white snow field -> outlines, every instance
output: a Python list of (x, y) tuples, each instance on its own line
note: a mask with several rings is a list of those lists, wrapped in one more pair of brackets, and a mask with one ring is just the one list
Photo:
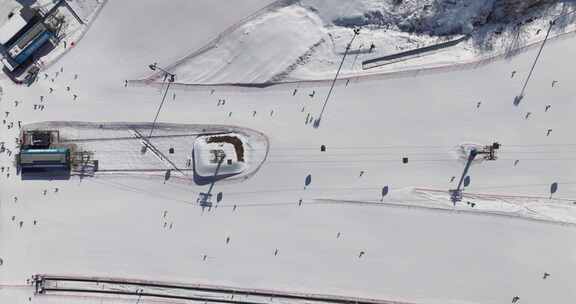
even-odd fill
[[(161, 86), (125, 86), (125, 80), (148, 78), (151, 62), (167, 67), (201, 48), (227, 28), (273, 2), (264, 0), (205, 0), (185, 1), (124, 0), (107, 2), (78, 45), (49, 67), (33, 86), (17, 86), (2, 78), (0, 141), (6, 149), (0, 155), (0, 260), (0, 303), (64, 303), (150, 303), (164, 301), (148, 297), (123, 299), (81, 295), (34, 295), (34, 288), (25, 282), (34, 274), (59, 274), (220, 285), (424, 303), (508, 303), (516, 295), (522, 303), (572, 303), (576, 297), (575, 280), (576, 266), (576, 142), (573, 135), (576, 94), (572, 64), (576, 46), (573, 34), (564, 35), (547, 42), (520, 104), (513, 106), (539, 48), (533, 48), (474, 67), (417, 74), (390, 74), (387, 78), (356, 79), (336, 86), (318, 129), (309, 122), (318, 117), (329, 89), (326, 83), (284, 84), (261, 89), (230, 86), (172, 86), (158, 120), (160, 124), (230, 126), (258, 131), (269, 139), (269, 153), (257, 172), (245, 180), (199, 184), (172, 178), (165, 182), (163, 174), (73, 176), (67, 180), (22, 180), (13, 165), (19, 126), (57, 121), (105, 124), (129, 123), (147, 126), (152, 122), (162, 98)], [(463, 201), (453, 206), (447, 190), (454, 189), (465, 164), (459, 152), (460, 145), (488, 145), (500, 143), (497, 160), (473, 162), (470, 170), (471, 184), (465, 189)], [(139, 159), (140, 144), (91, 147), (109, 152), (120, 167), (135, 162), (156, 162), (149, 153)], [(262, 81), (236, 60), (226, 72), (245, 81)], [(210, 73), (210, 66), (199, 61), (194, 72), (188, 64), (171, 68), (179, 82), (187, 72)], [(198, 204), (199, 197), (209, 191), (222, 194), (221, 201), (208, 211)], [(300, 31), (315, 36), (314, 17), (303, 23), (287, 23), (287, 27), (303, 26)], [(293, 56), (291, 49), (277, 48), (265, 54), (274, 57)], [(164, 152), (171, 144), (190, 147), (191, 140), (158, 142)], [(177, 146), (175, 156), (180, 165), (185, 159)], [(558, 182), (558, 191), (550, 197), (550, 186)], [(391, 191), (382, 199), (382, 188), (387, 185)], [(268, 64), (253, 69), (267, 73)], [(307, 14), (296, 7), (288, 7), (293, 12)]]
[[(506, 57), (543, 40), (546, 35), (549, 22), (561, 16), (551, 33), (551, 38), (574, 32), (576, 3), (572, 1), (562, 1), (551, 7), (533, 13), (508, 24), (491, 23), (475, 28), (474, 24), (487, 20), (495, 0), (460, 1), (406, 0), (396, 5), (395, 1), (367, 0), (305, 0), (301, 1), (279, 0), (224, 31), (208, 44), (190, 54), (170, 63), (170, 67), (179, 76), (177, 81), (182, 84), (195, 85), (218, 84), (258, 84), (263, 85), (284, 82), (323, 80), (332, 79), (344, 55), (344, 50), (350, 42), (355, 25), (361, 27), (361, 34), (355, 39), (341, 72), (341, 78), (388, 74), (400, 71), (406, 72), (433, 69), (463, 67), (488, 61), (498, 57)], [(362, 65), (363, 61), (458, 39), (470, 34), (470, 38), (454, 46), (414, 56), (409, 60), (398, 60), (393, 64)], [(147, 82), (157, 80), (160, 74), (152, 74), (145, 78)]]

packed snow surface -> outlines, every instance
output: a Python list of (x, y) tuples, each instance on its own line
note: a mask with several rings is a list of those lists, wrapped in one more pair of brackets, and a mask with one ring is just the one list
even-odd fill
[[(167, 85), (133, 86), (129, 80), (149, 78), (148, 65), (155, 62), (177, 74), (177, 82), (183, 81), (190, 63), (202, 65), (212, 51), (236, 58), (227, 69), (198, 68), (209, 80), (226, 81), (225, 73), (235, 76), (230, 81), (249, 75), (257, 80), (303, 75), (315, 79), (330, 78), (351, 35), (348, 27), (326, 25), (326, 19), (302, 5), (273, 6), (252, 14), (272, 1), (186, 0), (125, 0), (107, 2), (77, 45), (45, 70), (31, 87), (18, 86), (2, 78), (0, 141), (4, 143), (0, 162), (0, 259), (0, 303), (38, 303), (42, 304), (125, 303), (114, 298), (34, 295), (26, 280), (37, 273), (119, 277), (163, 281), (211, 284), (364, 297), (420, 303), (506, 303), (518, 295), (521, 303), (571, 303), (575, 298), (576, 248), (575, 237), (576, 166), (573, 115), (576, 111), (576, 87), (570, 62), (576, 51), (573, 34), (561, 35), (547, 42), (520, 105), (512, 105), (523, 86), (539, 49), (529, 48), (462, 69), (445, 69), (432, 73), (394, 74), (407, 68), (431, 65), (427, 58), (406, 61), (401, 68), (389, 66), (390, 78), (355, 78), (334, 88), (319, 129), (310, 123), (320, 112), (329, 89), (324, 83), (289, 83), (262, 89), (215, 86), (172, 85), (158, 117), (158, 123), (248, 128), (266, 136), (270, 145), (266, 160), (250, 179), (199, 185), (157, 175), (138, 176), (107, 174), (64, 180), (21, 180), (14, 168), (20, 126), (43, 122), (152, 123)], [(311, 46), (325, 40), (312, 50), (302, 45), (282, 45), (292, 61), (301, 50), (312, 55), (296, 59), (310, 64), (281, 69), (257, 62), (258, 58), (282, 57), (267, 50), (266, 39), (235, 33), (256, 20), (275, 20), (306, 27), (299, 30), (275, 24), (279, 38), (282, 31), (303, 36)], [(463, 201), (453, 205), (447, 191), (455, 188), (464, 167), (462, 155), (470, 145), (480, 147), (500, 142), (497, 160), (473, 162), (469, 172), (472, 181), (463, 192)], [(148, 162), (148, 155), (139, 158), (141, 143), (91, 146), (122, 166)], [(539, 18), (521, 28), (533, 35), (521, 36), (516, 45), (541, 40), (543, 34), (535, 31), (549, 20)], [(211, 188), (222, 197), (212, 210), (202, 209), (197, 200)], [(227, 46), (228, 50), (217, 50), (227, 36), (262, 44), (262, 48)], [(391, 30), (373, 35), (400, 42), (415, 38), (413, 33)], [(451, 49), (437, 57), (449, 68), (464, 55)], [(356, 43), (364, 43), (355, 66), (368, 57), (366, 47), (373, 39), (360, 35)], [(346, 60), (344, 75), (350, 75), (355, 53)], [(173, 141), (157, 141), (158, 149), (166, 153)], [(221, 33), (225, 33), (211, 49), (203, 47)], [(511, 37), (505, 30), (499, 38), (505, 46)], [(251, 31), (274, 33), (263, 24)], [(190, 152), (192, 140), (179, 143)], [(421, 34), (422, 42), (439, 37)], [(178, 146), (175, 153), (184, 156), (187, 150)], [(570, 31), (570, 23), (553, 34)], [(178, 167), (185, 165), (186, 158), (177, 158)], [(558, 183), (558, 192), (551, 193), (551, 184)], [(249, 54), (250, 64), (238, 64)], [(242, 48), (261, 53), (242, 54)], [(377, 42), (377, 53), (387, 44)], [(126, 130), (121, 137), (135, 136)], [(189, 57), (195, 49), (205, 51)], [(196, 74), (187, 74), (191, 84)]]
[[(401, 1), (363, 0), (319, 0), (285, 1), (280, 0), (226, 30), (199, 50), (171, 63), (171, 67), (178, 76), (178, 83), (185, 84), (269, 84), (302, 80), (325, 80), (333, 78), (353, 35), (353, 28), (360, 28), (361, 33), (351, 46), (342, 68), (341, 77), (346, 78), (385, 74), (401, 71), (415, 71), (434, 68), (447, 68), (481, 63), (500, 56), (510, 56), (545, 39), (549, 21), (559, 18), (552, 32), (552, 38), (576, 30), (575, 14), (569, 14), (576, 9), (576, 2), (565, 1), (531, 12), (522, 19), (499, 22), (489, 19), (495, 0), (464, 1), (410, 0)], [(417, 58), (366, 70), (361, 63), (365, 60), (430, 46), (462, 37), (469, 34), (469, 39), (455, 46), (432, 53), (426, 53)], [(151, 74), (146, 81), (156, 80), (161, 74)]]

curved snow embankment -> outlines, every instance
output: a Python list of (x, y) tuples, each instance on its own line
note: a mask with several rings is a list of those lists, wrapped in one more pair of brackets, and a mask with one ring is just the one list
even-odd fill
[(423, 188), (410, 188), (393, 191), (387, 196), (381, 200), (375, 201), (365, 201), (339, 200), (335, 198), (317, 200), (334, 202), (339, 201), (360, 205), (412, 208), (441, 212), (453, 212), (492, 216), (499, 216), (567, 225), (576, 225), (576, 202), (566, 199), (552, 198), (541, 196), (517, 195), (492, 194), (464, 192), (462, 201), (454, 205), (447, 190), (443, 190)]
[[(548, 10), (535, 10), (523, 20), (507, 24), (486, 24), (470, 29), (471, 24), (485, 19), (486, 5), (461, 5), (435, 1), (442, 4), (429, 6), (425, 11), (418, 2), (407, 1), (395, 6), (375, 0), (309, 0), (305, 1), (280, 1), (232, 28), (195, 54), (177, 62), (168, 68), (177, 75), (178, 85), (243, 85), (262, 86), (293, 81), (322, 81), (332, 79), (353, 34), (350, 26), (361, 26), (362, 30), (352, 46), (341, 71), (340, 78), (364, 77), (415, 71), (448, 69), (452, 67), (467, 68), (499, 58), (512, 56), (529, 46), (539, 43), (545, 35), (549, 21), (566, 11), (565, 3), (560, 3)], [(438, 44), (458, 38), (473, 31), (470, 38), (454, 46), (368, 70), (363, 70), (362, 61)], [(552, 31), (552, 37), (576, 30), (575, 19), (565, 16)], [(146, 79), (132, 82), (150, 83), (159, 80), (155, 74)], [(466, 18), (448, 18), (456, 13)], [(333, 1), (342, 1), (337, 6)]]
[(278, 75), (295, 62), (305, 60), (304, 56), (310, 51), (311, 47), (323, 41), (324, 33), (321, 20), (315, 15), (302, 7), (294, 6), (288, 6), (265, 14), (247, 22), (230, 33), (212, 49), (188, 60), (182, 62), (171, 70), (177, 75), (177, 82), (194, 83), (246, 82), (266, 82)]
[[(241, 172), (237, 172), (232, 176), (226, 176), (225, 181), (246, 180), (255, 174), (267, 159), (269, 148), (268, 138), (262, 133), (248, 128), (224, 125), (181, 124), (161, 123), (156, 124), (153, 135), (149, 136), (152, 127), (152, 123), (126, 123), (122, 122), (108, 123), (59, 121), (28, 124), (23, 126), (24, 130), (38, 129), (55, 130), (59, 131), (61, 143), (76, 144), (77, 151), (89, 152), (92, 160), (98, 160), (98, 170), (94, 175), (128, 175), (137, 177), (146, 176), (164, 176), (168, 170), (172, 170), (171, 179), (186, 181), (194, 181), (193, 158), (193, 150), (198, 138), (209, 136), (221, 136), (231, 134), (242, 138), (244, 155)], [(143, 153), (142, 149), (143, 145), (150, 145), (147, 151)]]
[(455, 208), (448, 196), (447, 191), (419, 188), (415, 188), (414, 194), (430, 201), (430, 205), (441, 208), (454, 209), (461, 211), (499, 215), (522, 218), (541, 221), (576, 225), (576, 206), (573, 201), (564, 199), (554, 199), (549, 197), (539, 196), (515, 195), (492, 194), (478, 193), (464, 193), (462, 202), (458, 202)]

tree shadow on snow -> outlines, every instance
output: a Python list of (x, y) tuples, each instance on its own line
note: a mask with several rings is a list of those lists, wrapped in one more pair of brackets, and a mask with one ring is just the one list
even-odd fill
[[(553, 18), (558, 17), (556, 23), (552, 29), (552, 33), (562, 33), (566, 32), (569, 25), (576, 23), (576, 14), (572, 14), (576, 9), (576, 0), (565, 0), (561, 2), (561, 7), (559, 12), (553, 4), (546, 4), (536, 7), (524, 16), (504, 23), (503, 22), (487, 24), (476, 29), (471, 38), (472, 43), (475, 49), (482, 53), (487, 53), (496, 51), (501, 48), (505, 58), (509, 59), (521, 53), (529, 42), (528, 39), (534, 37), (535, 34), (543, 38), (548, 28), (547, 23), (537, 30), (527, 25), (540, 18)], [(529, 31), (538, 31), (538, 33), (533, 33)]]

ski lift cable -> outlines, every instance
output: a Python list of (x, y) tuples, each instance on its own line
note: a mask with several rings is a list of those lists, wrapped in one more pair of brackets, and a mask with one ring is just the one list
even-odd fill
[[(370, 146), (360, 145), (340, 146), (334, 145), (336, 146), (327, 146), (327, 150), (331, 151), (338, 150), (357, 150), (402, 149), (449, 149), (458, 146), (456, 145), (451, 146), (449, 145), (384, 145), (380, 146), (376, 145)], [(576, 143), (534, 143), (532, 144), (507, 144), (503, 145), (506, 149), (514, 147), (517, 148), (527, 148), (541, 147), (545, 148), (552, 147), (572, 147), (576, 148)], [(286, 146), (276, 145), (271, 147), (271, 151), (311, 150), (315, 151), (319, 149), (320, 145), (294, 145)], [(267, 150), (267, 148), (252, 148), (252, 150)], [(136, 138), (132, 137), (130, 138), (126, 138), (126, 140), (136, 140)], [(75, 139), (69, 141), (81, 141), (84, 139)], [(155, 139), (155, 136), (151, 137)]]
[[(99, 184), (108, 185), (121, 190), (148, 195), (168, 200), (196, 205), (196, 202), (171, 197), (147, 190), (123, 184), (116, 181), (112, 182), (108, 182), (103, 180), (87, 179), (90, 181)], [(345, 188), (341, 187), (328, 187), (324, 188), (320, 187), (311, 188), (306, 192), (338, 192), (345, 191), (356, 192), (362, 190), (371, 190), (375, 193), (379, 192), (382, 188), (380, 184), (375, 186), (363, 187), (349, 187)], [(241, 191), (237, 192), (233, 191), (226, 191), (227, 195), (232, 197), (246, 195), (270, 193), (277, 193), (298, 192), (303, 190), (299, 187), (297, 188), (287, 188), (271, 189), (251, 191)], [(475, 186), (474, 189), (479, 190), (522, 187), (549, 186), (549, 184), (516, 184), (512, 185), (486, 186)], [(182, 189), (190, 193), (199, 194), (200, 192), (191, 190), (188, 186)], [(552, 200), (561, 201), (575, 201), (574, 199), (564, 198), (555, 198)], [(430, 202), (430, 199), (413, 199), (412, 202)], [(560, 185), (576, 185), (576, 182), (559, 182)], [(500, 196), (505, 197), (512, 196), (507, 194), (489, 194), (496, 197)], [(408, 188), (408, 186), (400, 186), (391, 186), (395, 189), (401, 189)], [(523, 195), (514, 195), (518, 197)]]

